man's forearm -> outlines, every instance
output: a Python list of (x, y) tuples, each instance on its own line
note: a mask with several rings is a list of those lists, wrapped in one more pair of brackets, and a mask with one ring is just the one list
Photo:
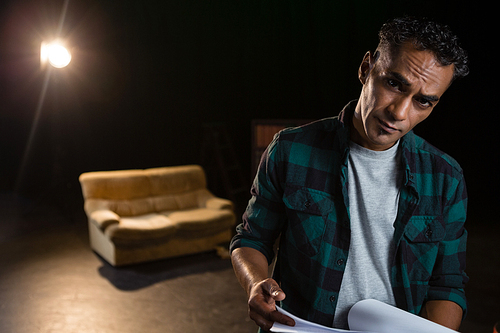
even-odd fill
[(254, 284), (266, 279), (268, 272), (268, 265), (266, 257), (260, 252), (252, 248), (242, 247), (243, 248), (238, 248), (233, 251), (231, 257), (234, 271), (238, 280), (247, 293), (249, 294), (251, 288)]
[(268, 263), (266, 257), (261, 253), (255, 249), (242, 247), (233, 251), (231, 256), (234, 270), (239, 282), (248, 294), (249, 315), (251, 319), (255, 321), (257, 325), (267, 331), (271, 328), (274, 322), (278, 322), (283, 324), (292, 326), (295, 324), (294, 320), (276, 310), (275, 302), (283, 300), (286, 296), (275, 280), (268, 278)]
[(425, 303), (423, 307), (421, 312), (421, 316), (425, 318), (454, 330), (458, 330), (460, 326), (462, 320), (463, 312), (462, 308), (457, 304), (451, 301), (441, 300), (433, 300)]

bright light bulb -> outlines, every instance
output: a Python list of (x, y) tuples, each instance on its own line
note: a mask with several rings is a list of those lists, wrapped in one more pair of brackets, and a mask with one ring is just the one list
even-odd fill
[(41, 48), (41, 61), (43, 65), (48, 61), (53, 67), (57, 68), (61, 68), (65, 67), (70, 63), (71, 59), (71, 54), (63, 45), (58, 42), (47, 43), (43, 42)]

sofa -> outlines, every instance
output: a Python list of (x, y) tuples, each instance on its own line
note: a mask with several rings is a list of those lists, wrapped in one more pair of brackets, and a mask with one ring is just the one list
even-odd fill
[(80, 175), (79, 179), (84, 199), (84, 209), (87, 216), (91, 248), (113, 266), (120, 266), (213, 250), (220, 244), (229, 242), (236, 219), (231, 201), (216, 197), (208, 190), (204, 170), (198, 165), (153, 168), (141, 170), (126, 170), (87, 172)]

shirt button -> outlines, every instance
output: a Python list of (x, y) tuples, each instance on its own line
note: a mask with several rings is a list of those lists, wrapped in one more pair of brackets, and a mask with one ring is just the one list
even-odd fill
[(337, 261), (337, 265), (342, 266), (344, 263), (344, 259), (338, 259)]
[(305, 200), (304, 206), (307, 208), (309, 208), (311, 204), (309, 200), (307, 200), (306, 202)]
[(336, 298), (333, 294), (332, 296), (330, 296), (329, 300), (332, 302), (334, 302)]
[(432, 236), (433, 232), (431, 229), (428, 229), (425, 233), (426, 237), (429, 238)]

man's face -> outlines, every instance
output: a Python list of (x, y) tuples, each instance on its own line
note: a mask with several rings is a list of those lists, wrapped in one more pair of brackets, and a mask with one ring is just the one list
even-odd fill
[(366, 148), (374, 150), (385, 150), (391, 147), (402, 137), (422, 121), (428, 117), (451, 82), (453, 75), (453, 65), (447, 66), (440, 65), (433, 54), (428, 51), (418, 51), (410, 44), (403, 44), (398, 51), (392, 53), (387, 50), (382, 50), (378, 60), (369, 52), (364, 58), (359, 70), (359, 77), (363, 86), (353, 119), (354, 129), (350, 138), (355, 142)]

